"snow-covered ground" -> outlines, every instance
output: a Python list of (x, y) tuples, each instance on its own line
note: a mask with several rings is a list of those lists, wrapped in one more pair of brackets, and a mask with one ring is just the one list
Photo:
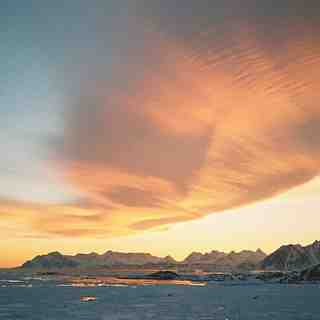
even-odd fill
[[(264, 320), (311, 320), (320, 319), (320, 286), (314, 284), (296, 285), (274, 284), (210, 284), (206, 286), (185, 286), (169, 285), (153, 286), (77, 287), (60, 286), (44, 283), (40, 285), (35, 285), (31, 287), (16, 286), (0, 287), (0, 320), (16, 320), (20, 319), (31, 320), (76, 320), (80, 319), (101, 320), (145, 320), (149, 319), (170, 320), (227, 320)], [(97, 299), (87, 302), (81, 301), (81, 297), (94, 297)]]

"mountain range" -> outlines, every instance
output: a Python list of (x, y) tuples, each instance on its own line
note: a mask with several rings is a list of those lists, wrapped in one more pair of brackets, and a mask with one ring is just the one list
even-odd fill
[(286, 245), (282, 246), (270, 255), (266, 255), (263, 251), (259, 249), (255, 251), (245, 250), (238, 252), (233, 251), (229, 253), (214, 250), (208, 253), (193, 252), (182, 261), (177, 261), (170, 256), (162, 258), (146, 253), (127, 253), (108, 251), (103, 254), (92, 253), (88, 254), (64, 255), (58, 252), (53, 252), (46, 255), (40, 255), (26, 262), (22, 266), (23, 269), (51, 269), (74, 268), (99, 268), (108, 267), (131, 266), (141, 267), (152, 266), (169, 266), (186, 267), (196, 269), (205, 268), (214, 271), (230, 271), (253, 270), (261, 269), (266, 270), (277, 270), (284, 271), (301, 270), (315, 265), (320, 264), (320, 241), (315, 241), (314, 243), (304, 247), (300, 245)]
[(49, 269), (54, 268), (85, 267), (83, 268), (98, 267), (132, 266), (155, 265), (161, 265), (176, 264), (177, 262), (172, 257), (168, 256), (164, 258), (157, 257), (147, 253), (127, 253), (108, 251), (100, 255), (96, 253), (84, 254), (77, 254), (73, 256), (69, 255), (63, 255), (58, 252), (53, 252), (46, 255), (40, 255), (29, 261), (25, 262), (22, 266), (24, 268), (47, 268)]
[(162, 258), (146, 253), (125, 253), (108, 251), (100, 255), (96, 253), (69, 255), (63, 255), (58, 252), (53, 252), (46, 255), (41, 255), (37, 256), (31, 260), (24, 263), (21, 268), (36, 269), (82, 268), (110, 267), (129, 266), (184, 266), (193, 268), (206, 266), (213, 270), (226, 271), (230, 271), (236, 269), (251, 269), (256, 267), (267, 255), (259, 249), (256, 251), (245, 250), (240, 252), (233, 252), (227, 253), (216, 251), (204, 254), (196, 252), (191, 253), (187, 258), (182, 261), (177, 261), (170, 256)]

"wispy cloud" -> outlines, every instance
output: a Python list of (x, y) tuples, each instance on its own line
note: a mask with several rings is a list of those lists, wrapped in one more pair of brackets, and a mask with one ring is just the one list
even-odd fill
[[(99, 203), (108, 204), (111, 208), (108, 213), (111, 231), (119, 225), (125, 226), (127, 232), (193, 219), (234, 207), (241, 206), (271, 197), (310, 180), (319, 174), (320, 154), (319, 132), (320, 128), (319, 92), (317, 88), (320, 78), (320, 44), (314, 37), (311, 25), (296, 23), (284, 23), (280, 33), (268, 38), (262, 34), (263, 26), (236, 21), (232, 28), (222, 25), (223, 35), (210, 28), (199, 35), (196, 43), (186, 44), (180, 39), (156, 30), (148, 32), (140, 29), (141, 39), (133, 49), (134, 55), (128, 54), (127, 65), (119, 67), (118, 77), (123, 80), (114, 85), (100, 81), (95, 88), (85, 88), (71, 110), (67, 119), (63, 155), (59, 160), (67, 180)], [(285, 40), (280, 49), (272, 46)]]

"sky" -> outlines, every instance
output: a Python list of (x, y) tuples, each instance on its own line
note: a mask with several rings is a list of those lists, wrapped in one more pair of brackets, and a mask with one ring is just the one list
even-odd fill
[(0, 251), (0, 267), (17, 266), (37, 254), (58, 250), (69, 254), (94, 251), (102, 253), (110, 249), (130, 252), (143, 251), (162, 256), (169, 254), (181, 260), (192, 251), (261, 249), (270, 252), (285, 243), (309, 243), (318, 238), (320, 178), (320, 39), (320, 2), (308, 0), (308, 6), (297, 0), (270, 1), (202, 0), (111, 0), (29, 1), (3, 0), (0, 6), (0, 130)]

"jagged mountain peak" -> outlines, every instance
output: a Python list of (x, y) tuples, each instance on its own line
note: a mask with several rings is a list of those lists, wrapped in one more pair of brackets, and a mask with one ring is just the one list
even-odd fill
[(294, 244), (284, 245), (275, 251), (270, 255), (264, 259), (261, 265), (263, 269), (280, 270), (300, 270), (311, 266), (320, 263), (320, 241), (316, 241), (310, 245), (304, 246), (298, 244)]

